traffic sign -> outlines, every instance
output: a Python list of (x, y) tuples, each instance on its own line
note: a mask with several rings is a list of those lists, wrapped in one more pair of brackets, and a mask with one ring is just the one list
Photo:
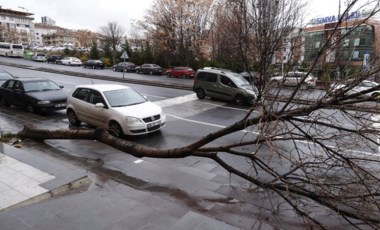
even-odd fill
[(123, 59), (129, 59), (129, 57), (126, 51), (124, 51), (121, 56), (120, 58)]

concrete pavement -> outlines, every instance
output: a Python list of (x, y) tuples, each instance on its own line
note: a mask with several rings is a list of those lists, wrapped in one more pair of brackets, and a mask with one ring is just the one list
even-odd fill
[(33, 149), (33, 142), (25, 143), (27, 151), (5, 144), (0, 144), (0, 193), (1, 197), (0, 206), (0, 225), (2, 230), (13, 230), (34, 229), (38, 230), (59, 229), (145, 229), (238, 229), (239, 228), (190, 210), (146, 191), (128, 186), (111, 179), (94, 174), (61, 159), (40, 153)]

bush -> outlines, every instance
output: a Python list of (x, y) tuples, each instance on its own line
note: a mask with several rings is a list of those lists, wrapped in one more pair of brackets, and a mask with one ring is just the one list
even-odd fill
[(101, 59), (106, 67), (111, 66), (111, 60), (108, 58), (101, 58)]

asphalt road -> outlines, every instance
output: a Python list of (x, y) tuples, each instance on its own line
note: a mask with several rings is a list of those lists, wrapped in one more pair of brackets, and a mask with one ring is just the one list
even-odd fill
[[(125, 84), (135, 89), (144, 95), (150, 100), (162, 106), (167, 116), (167, 125), (162, 131), (156, 134), (133, 137), (133, 141), (149, 146), (164, 149), (176, 147), (181, 147), (190, 144), (194, 141), (207, 134), (241, 119), (246, 113), (248, 108), (231, 105), (225, 102), (209, 100), (198, 100), (192, 91), (133, 84)], [(7, 108), (1, 107), (2, 118), (6, 121), (2, 126), (2, 130), (16, 132), (22, 129), (23, 125), (29, 123), (37, 124), (42, 128), (59, 128), (66, 129), (70, 127), (64, 111), (60, 111), (45, 115), (31, 114), (18, 108)], [(71, 91), (75, 85), (81, 84), (104, 83), (110, 81), (98, 80), (93, 80), (86, 78), (74, 77), (66, 75), (56, 74), (17, 68), (6, 66), (0, 66), (0, 68), (8, 71), (17, 76), (42, 77), (48, 78), (53, 80), (64, 87), (67, 92)], [(240, 141), (240, 134), (227, 137), (214, 143), (214, 146), (226, 141), (231, 142)], [(96, 150), (85, 148), (82, 146), (80, 151), (82, 157), (91, 157)], [(76, 144), (65, 145), (60, 146), (69, 152), (78, 152)], [(107, 146), (102, 146), (102, 151), (112, 151), (107, 149), (113, 149)], [(58, 144), (66, 141), (51, 141)], [(85, 125), (81, 128), (94, 128)], [(65, 67), (68, 68), (79, 68), (77, 67)]]
[[(177, 139), (189, 141), (188, 143), (197, 139), (198, 135), (193, 138), (181, 137), (188, 132), (190, 136), (195, 133), (201, 134), (204, 130), (204, 134), (214, 130), (228, 125), (239, 120), (246, 112), (248, 108), (238, 106), (224, 102), (206, 99), (207, 100), (197, 100), (192, 91), (158, 87), (146, 85), (122, 83), (118, 84), (124, 84), (132, 87), (144, 95), (150, 100), (164, 106), (169, 118), (174, 122), (168, 122), (168, 127), (164, 130), (176, 130), (178, 127), (179, 134), (173, 132), (173, 136), (170, 140)], [(191, 86), (193, 80), (185, 79), (179, 79), (169, 78), (165, 76), (159, 76), (141, 75), (133, 73), (126, 73), (114, 72), (110, 69), (88, 69), (80, 67), (68, 66), (37, 62), (21, 59), (0, 57), (0, 62), (4, 62), (16, 64), (25, 68), (17, 68), (10, 66), (1, 66), (1, 68), (6, 70), (17, 76), (36, 77), (42, 77), (49, 78), (64, 86), (68, 93), (75, 85), (82, 84), (104, 83), (109, 81), (105, 80), (104, 76), (109, 76), (113, 78), (124, 78), (164, 83), (170, 83)], [(92, 79), (88, 77), (75, 77), (68, 75), (58, 74), (40, 71), (33, 71), (42, 68), (47, 68), (65, 71), (71, 71), (86, 74), (92, 74), (104, 77), (100, 79)], [(322, 117), (330, 117), (327, 114), (333, 115), (344, 124), (350, 126), (352, 122), (343, 114), (338, 114), (334, 111), (326, 110), (318, 114)], [(325, 92), (321, 90), (303, 90), (298, 97), (309, 99), (313, 99), (321, 97)], [(164, 148), (175, 146), (182, 146), (186, 144), (180, 141), (176, 141), (168, 146), (158, 146)], [(281, 91), (281, 95), (288, 95), (292, 92), (291, 89), (285, 89)], [(170, 123), (181, 123), (170, 128)], [(366, 120), (371, 121), (371, 115), (367, 115)], [(198, 126), (199, 124), (202, 130), (197, 130)], [(162, 135), (166, 140), (168, 135)]]

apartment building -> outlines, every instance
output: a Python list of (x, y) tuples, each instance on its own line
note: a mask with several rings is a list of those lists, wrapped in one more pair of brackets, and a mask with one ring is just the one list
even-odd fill
[(34, 26), (33, 22), (34, 18), (32, 17), (34, 14), (27, 12), (20, 11), (2, 8), (0, 5), (0, 29), (1, 31), (0, 35), (2, 40), (4, 41), (16, 43), (21, 43), (25, 45), (33, 44), (35, 42), (34, 37)]

